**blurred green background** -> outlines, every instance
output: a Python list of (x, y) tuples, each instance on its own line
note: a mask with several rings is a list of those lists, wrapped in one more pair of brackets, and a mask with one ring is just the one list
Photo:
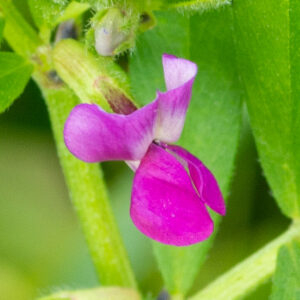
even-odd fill
[[(0, 300), (27, 300), (62, 289), (71, 289), (96, 286), (98, 283), (81, 230), (69, 200), (67, 191), (57, 157), (46, 108), (36, 85), (31, 81), (22, 95), (6, 113), (0, 116), (0, 283)], [(221, 226), (213, 247), (195, 282), (192, 292), (202, 287), (285, 230), (288, 225), (288, 220), (282, 216), (274, 201), (261, 169), (245, 110), (241, 137), (231, 191), (228, 201), (227, 214), (223, 219)], [(129, 206), (131, 186), (133, 174), (124, 163), (113, 162), (103, 165), (112, 202), (125, 244), (142, 290), (155, 298), (162, 288), (162, 281), (152, 254), (150, 241), (137, 231), (129, 217)], [(266, 283), (246, 299), (266, 299), (270, 291), (270, 284)], [(26, 14), (25, 1), (16, 0), (17, 6)]]
[[(70, 202), (55, 150), (46, 108), (36, 85), (31, 81), (23, 94), (7, 112), (0, 116), (1, 137), (0, 144), (0, 300), (26, 300), (64, 288), (72, 289), (95, 286), (98, 282), (78, 223)], [(228, 202), (228, 213), (222, 223), (213, 248), (194, 285), (195, 291), (275, 237), (288, 226), (288, 220), (282, 216), (273, 199), (262, 173), (245, 111), (243, 126), (231, 192)], [(141, 288), (153, 296), (157, 295), (162, 287), (162, 282), (152, 254), (150, 241), (137, 231), (131, 222), (128, 214), (132, 178), (133, 174), (125, 164), (114, 162), (103, 165), (114, 210), (126, 245)], [(249, 296), (249, 299), (266, 299), (270, 288), (268, 283)]]

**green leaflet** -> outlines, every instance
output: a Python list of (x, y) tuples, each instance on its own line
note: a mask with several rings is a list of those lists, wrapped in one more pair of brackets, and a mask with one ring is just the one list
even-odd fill
[[(137, 49), (131, 60), (130, 69), (133, 92), (139, 102), (144, 104), (154, 99), (156, 89), (164, 90), (164, 85), (161, 60), (162, 53), (168, 53), (187, 58), (197, 62), (199, 71), (193, 89), (193, 94), (183, 134), (179, 142), (190, 151), (201, 159), (213, 172), (217, 178), (225, 197), (228, 192), (228, 186), (232, 172), (239, 134), (241, 113), (241, 105), (238, 81), (235, 69), (233, 45), (230, 26), (231, 13), (229, 9), (211, 12), (189, 18), (179, 14), (169, 13), (157, 13), (158, 23), (156, 28), (142, 35), (137, 42)], [(173, 294), (185, 294), (190, 288), (199, 269), (199, 266), (204, 260), (212, 239), (211, 237), (208, 241), (193, 246), (178, 248), (155, 243), (154, 250), (168, 290)], [(215, 221), (219, 219), (215, 214)]]
[(76, 1), (64, 0), (59, 0), (55, 1), (51, 0), (29, 0), (29, 5), (32, 16), (36, 24), (40, 30), (40, 36), (46, 38), (47, 42), (51, 37), (50, 32), (60, 23), (68, 20), (77, 18), (90, 8), (89, 4), (85, 3), (80, 3)]
[(89, 4), (85, 3), (81, 3), (74, 1), (73, 1), (66, 7), (63, 13), (63, 14), (56, 18), (56, 20), (55, 24), (66, 21), (71, 19), (75, 19), (79, 16), (83, 14), (84, 12), (90, 8)]
[(11, 48), (20, 55), (27, 58), (31, 60), (32, 58), (32, 53), (36, 53), (38, 47), (41, 46), (41, 41), (36, 32), (25, 20), (24, 18), (14, 6), (11, 0), (0, 0), (0, 6), (1, 12), (5, 18), (5, 25), (3, 34), (8, 42)]
[(63, 13), (63, 12), (70, 0), (55, 0), (57, 1), (49, 0), (29, 0), (29, 5), (32, 16), (37, 26), (40, 27), (44, 25), (49, 26), (54, 25), (56, 21), (56, 19), (60, 17)]
[(283, 300), (300, 299), (300, 241), (294, 241), (289, 244), (282, 246), (278, 254), (277, 265), (273, 280), (273, 286), (272, 291), (271, 300)]
[(13, 102), (23, 91), (26, 85), (30, 78), (31, 72), (32, 74), (33, 67), (22, 58), (16, 54), (12, 53), (5, 52), (1, 52), (0, 55), (0, 109), (0, 113), (9, 107)]
[(236, 51), (240, 68), (240, 73), (246, 90), (249, 115), (264, 172), (268, 180), (274, 195), (281, 209), (289, 217), (300, 217), (299, 207), (300, 203), (299, 196), (300, 172), (300, 137), (299, 133), (300, 127), (300, 79), (299, 75), (300, 67), (300, 58), (299, 54), (300, 42), (300, 2), (295, 0), (285, 1), (278, 1), (270, 0), (262, 1), (256, 0), (252, 1), (236, 0), (233, 6), (235, 21)]

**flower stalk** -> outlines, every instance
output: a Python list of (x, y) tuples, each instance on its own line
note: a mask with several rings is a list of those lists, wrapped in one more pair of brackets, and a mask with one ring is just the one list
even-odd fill
[[(10, 0), (0, 0), (0, 9), (3, 11), (6, 23), (4, 34), (7, 41), (16, 52), (24, 57), (30, 58), (35, 57), (32, 61), (35, 65), (35, 71), (33, 74), (33, 78), (40, 88), (47, 104), (59, 156), (74, 207), (77, 212), (95, 266), (102, 285), (112, 285), (136, 288), (136, 285), (133, 273), (110, 206), (102, 174), (97, 164), (87, 164), (80, 161), (71, 155), (64, 145), (63, 136), (63, 129), (64, 123), (69, 113), (74, 106), (79, 103), (78, 98), (64, 84), (53, 82), (49, 76), (51, 69), (51, 65), (40, 67), (41, 60), (35, 58), (40, 53), (41, 43), (37, 35), (34, 31), (12, 4)], [(51, 48), (47, 44), (45, 48)]]
[(205, 288), (187, 300), (221, 300), (225, 299), (230, 300), (239, 299), (246, 295), (271, 277), (275, 270), (276, 266), (277, 253), (280, 247), (298, 237), (300, 237), (300, 222), (295, 222), (287, 231), (242, 262), (211, 283)]

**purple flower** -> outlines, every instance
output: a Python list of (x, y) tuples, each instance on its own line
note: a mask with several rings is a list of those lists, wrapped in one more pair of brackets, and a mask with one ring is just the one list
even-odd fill
[(148, 237), (165, 244), (184, 246), (196, 243), (206, 239), (213, 233), (213, 222), (207, 210), (206, 205), (221, 215), (225, 215), (225, 206), (223, 198), (217, 183), (213, 175), (200, 160), (181, 147), (169, 144), (176, 142), (179, 138), (183, 128), (186, 112), (190, 101), (192, 87), (197, 71), (197, 67), (193, 62), (170, 55), (163, 55), (164, 74), (167, 88), (166, 93), (158, 92), (155, 101), (127, 115), (107, 113), (96, 105), (86, 104), (80, 104), (73, 109), (66, 122), (64, 132), (65, 142), (69, 150), (78, 158), (87, 162), (97, 162), (111, 160), (125, 160), (135, 172), (131, 200), (130, 215), (137, 228)]

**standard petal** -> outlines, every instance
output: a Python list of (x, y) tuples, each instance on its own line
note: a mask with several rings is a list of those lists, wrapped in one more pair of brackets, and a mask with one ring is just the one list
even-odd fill
[(213, 233), (213, 223), (203, 203), (199, 198), (191, 183), (188, 174), (182, 165), (177, 159), (162, 148), (152, 143), (147, 153), (141, 161), (140, 165), (135, 174), (133, 186), (130, 213), (133, 221), (137, 228), (148, 237), (165, 244), (180, 246), (187, 246), (199, 242), (208, 238)]
[(224, 200), (221, 192), (217, 182), (215, 178), (208, 168), (196, 157), (183, 148), (179, 146), (173, 145), (167, 145), (167, 151), (173, 154), (178, 158), (184, 162), (186, 162), (190, 173), (191, 179), (199, 194), (201, 200), (209, 206), (213, 210), (218, 213), (222, 215), (226, 215), (226, 209)]
[(72, 153), (81, 160), (88, 162), (97, 162), (111, 160), (139, 160), (143, 157), (152, 141), (154, 136), (154, 126), (156, 115), (156, 103), (152, 103), (136, 111), (129, 115), (109, 114), (96, 105), (88, 104), (81, 104), (75, 107), (71, 112), (65, 124), (64, 133), (65, 144)]
[(164, 93), (158, 92), (156, 101), (158, 102), (158, 113), (155, 132), (155, 137), (163, 142), (170, 143), (176, 142), (180, 137), (184, 124), (186, 112), (190, 101), (193, 83), (197, 72), (197, 66), (192, 62), (184, 59), (169, 55), (163, 55), (163, 62), (165, 78), (167, 88), (167, 92)]

